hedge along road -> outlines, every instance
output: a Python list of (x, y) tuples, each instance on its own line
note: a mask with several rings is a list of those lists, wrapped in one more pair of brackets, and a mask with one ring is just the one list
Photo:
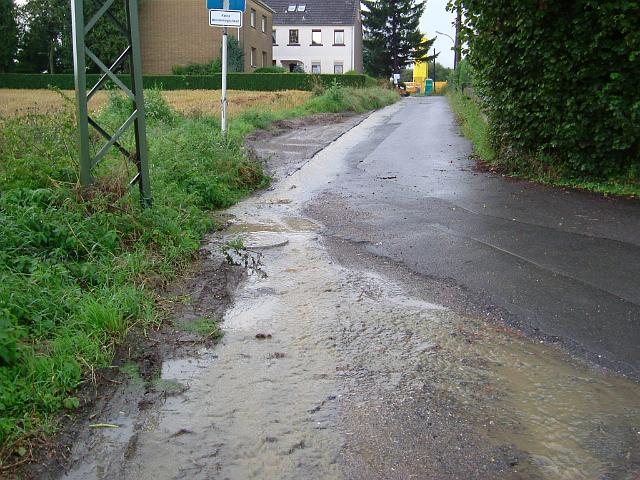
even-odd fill
[[(455, 283), (456, 265), (468, 261), (458, 242), (449, 240), (450, 250), (439, 249), (428, 258), (437, 265), (436, 254), (449, 260), (451, 275), (416, 275), (416, 256), (394, 259), (391, 254), (429, 229), (452, 237), (455, 225), (447, 227), (442, 220), (419, 223), (412, 215), (434, 212), (448, 198), (443, 215), (471, 211), (462, 194), (473, 190), (474, 182), (491, 182), (492, 192), (517, 186), (470, 170), (468, 143), (460, 137), (444, 99), (410, 99), (374, 114), (309, 160), (308, 139), (321, 137), (323, 127), (307, 126), (260, 145), (266, 157), (270, 149), (281, 152), (271, 170), (284, 177), (275, 187), (228, 210), (232, 225), (225, 233), (211, 238), (206, 248), (212, 255), (239, 238), (247, 248), (230, 255), (249, 270), (248, 278), (235, 293), (234, 303), (225, 316), (225, 338), (218, 348), (201, 351), (197, 357), (166, 361), (161, 380), (186, 386), (164, 403), (130, 417), (124, 412), (109, 421), (133, 429), (118, 447), (118, 436), (109, 430), (96, 432), (84, 454), (74, 451), (79, 460), (64, 478), (315, 479), (501, 478), (522, 479), (635, 478), (640, 472), (640, 387), (634, 382), (599, 370), (537, 340), (530, 340), (498, 321), (484, 318), (502, 311), (482, 302), (489, 292), (479, 292)], [(411, 129), (425, 117), (439, 127), (431, 133)], [(421, 175), (439, 179), (432, 191), (418, 187)], [(522, 219), (494, 232), (520, 232)], [(506, 283), (528, 274), (516, 264)], [(423, 244), (424, 255), (438, 243)]]

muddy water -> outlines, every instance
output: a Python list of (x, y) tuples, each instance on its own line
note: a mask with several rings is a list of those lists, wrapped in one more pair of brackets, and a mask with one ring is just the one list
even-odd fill
[[(230, 210), (235, 222), (225, 235), (211, 239), (210, 251), (217, 251), (230, 240), (241, 238), (245, 247), (238, 255), (250, 256), (254, 268), (237, 292), (233, 307), (225, 315), (223, 342), (213, 350), (202, 350), (197, 357), (165, 362), (161, 379), (187, 388), (138, 420), (134, 442), (122, 462), (120, 479), (310, 479), (377, 478), (640, 479), (640, 387), (635, 383), (588, 368), (553, 348), (523, 338), (510, 331), (452, 311), (408, 294), (402, 278), (388, 278), (374, 271), (349, 269), (335, 263), (325, 248), (318, 225), (299, 215), (304, 203), (340, 172), (345, 152), (386, 117), (379, 112), (275, 188)], [(106, 468), (79, 468), (68, 478), (110, 478)]]

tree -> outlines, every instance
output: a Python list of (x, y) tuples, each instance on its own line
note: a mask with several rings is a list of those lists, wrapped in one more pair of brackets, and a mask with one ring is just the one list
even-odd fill
[(16, 17), (16, 9), (13, 0), (0, 0), (0, 37), (3, 41), (0, 45), (0, 73), (6, 72), (13, 68), (15, 57), (17, 50), (17, 43), (18, 33)]
[(228, 55), (228, 72), (244, 72), (244, 51), (241, 44), (239, 43), (237, 39), (232, 36), (228, 36), (228, 47), (227, 51)]
[(429, 76), (432, 80), (434, 77), (434, 72), (436, 81), (444, 81), (448, 80), (454, 70), (444, 66), (437, 61), (435, 64), (435, 73), (433, 67), (429, 73)]
[(400, 73), (403, 68), (417, 60), (424, 61), (434, 60), (435, 56), (429, 56), (429, 52), (435, 39), (427, 40), (419, 30), (419, 22), (425, 7), (425, 3), (414, 0), (361, 0), (365, 7), (362, 13), (364, 30), (364, 51), (365, 68), (370, 75), (381, 77), (389, 77), (393, 73)]
[[(18, 69), (27, 72), (45, 72), (52, 73), (69, 72), (73, 70), (72, 47), (71, 9), (69, 0), (28, 0), (20, 9), (21, 37)], [(111, 64), (126, 47), (127, 39), (112, 20), (105, 14), (94, 26), (86, 36), (86, 41), (92, 52), (107, 65)], [(123, 26), (126, 26), (126, 15), (124, 2), (115, 2), (108, 12)], [(86, 2), (85, 9), (85, 21), (91, 18), (100, 5)], [(99, 67), (89, 60), (87, 64), (88, 72), (100, 72)], [(128, 67), (125, 60), (124, 71)]]
[(68, 0), (30, 0), (20, 8), (21, 33), (19, 61), (19, 67), (22, 71), (55, 73), (63, 67), (63, 39), (70, 39), (71, 31), (70, 9)]

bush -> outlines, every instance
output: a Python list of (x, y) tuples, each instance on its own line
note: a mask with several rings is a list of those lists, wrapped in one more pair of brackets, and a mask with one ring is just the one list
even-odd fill
[(264, 67), (258, 68), (252, 72), (256, 74), (261, 73), (288, 73), (288, 69), (287, 71), (284, 67), (276, 66), (271, 66), (269, 67)]
[(172, 73), (175, 75), (209, 75), (222, 70), (217, 68), (216, 62), (221, 63), (217, 60), (210, 63), (200, 64), (202, 63), (192, 63), (185, 66), (177, 65), (172, 66)]
[[(228, 73), (228, 88), (232, 90), (265, 91), (294, 90), (301, 90), (312, 91), (311, 77), (317, 77), (326, 87), (336, 83), (343, 86), (356, 87), (364, 87), (367, 83), (367, 77), (363, 75), (332, 75), (328, 74), (318, 75), (293, 75), (286, 73)], [(143, 78), (145, 88), (156, 88), (168, 90), (221, 89), (221, 75), (148, 75)], [(29, 89), (44, 89), (53, 87), (65, 90), (71, 90), (75, 88), (73, 75), (67, 74), (54, 75), (34, 74), (0, 74), (0, 88)], [(92, 74), (87, 76), (87, 81), (89, 85), (96, 83), (101, 76)], [(130, 78), (127, 74), (118, 76), (126, 85), (130, 85)]]
[(484, 101), (492, 129), (492, 140), (501, 158), (512, 157), (514, 163), (524, 168), (549, 169), (564, 175), (601, 178), (621, 176), (638, 180), (640, 173), (640, 67), (640, 9), (635, 2), (612, 0), (580, 0), (573, 2), (529, 2), (464, 0), (470, 36), (470, 60), (476, 72), (476, 85)]

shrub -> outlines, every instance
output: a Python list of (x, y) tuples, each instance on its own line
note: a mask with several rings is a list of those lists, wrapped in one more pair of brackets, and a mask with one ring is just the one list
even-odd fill
[(216, 70), (216, 61), (209, 63), (192, 63), (185, 66), (177, 65), (172, 66), (172, 73), (175, 75), (210, 75), (221, 70)]
[[(311, 91), (313, 86), (310, 82), (312, 75), (293, 75), (286, 73), (228, 73), (228, 88), (234, 90), (263, 91), (302, 90)], [(143, 78), (145, 88), (158, 88), (166, 90), (221, 89), (221, 75), (148, 75)], [(0, 74), (0, 88), (29, 89), (41, 89), (54, 87), (65, 90), (71, 90), (75, 88), (73, 75), (64, 74), (58, 75), (30, 74)], [(365, 75), (338, 75), (324, 74), (315, 76), (326, 86), (330, 86), (335, 82), (342, 86), (357, 87), (364, 87), (368, 81)], [(92, 74), (87, 76), (88, 85), (97, 82), (101, 76)], [(126, 85), (130, 85), (130, 78), (127, 74), (118, 76)]]
[(492, 125), (492, 140), (502, 157), (513, 157), (513, 161), (524, 168), (533, 165), (571, 175), (589, 177), (637, 176), (640, 169), (640, 38), (640, 10), (636, 2), (612, 0), (580, 0), (572, 2), (529, 2), (464, 0), (470, 43), (470, 60), (476, 72), (476, 83)]
[(288, 73), (288, 72), (289, 71), (282, 67), (278, 66), (272, 66), (268, 67), (265, 67), (257, 68), (253, 73)]

